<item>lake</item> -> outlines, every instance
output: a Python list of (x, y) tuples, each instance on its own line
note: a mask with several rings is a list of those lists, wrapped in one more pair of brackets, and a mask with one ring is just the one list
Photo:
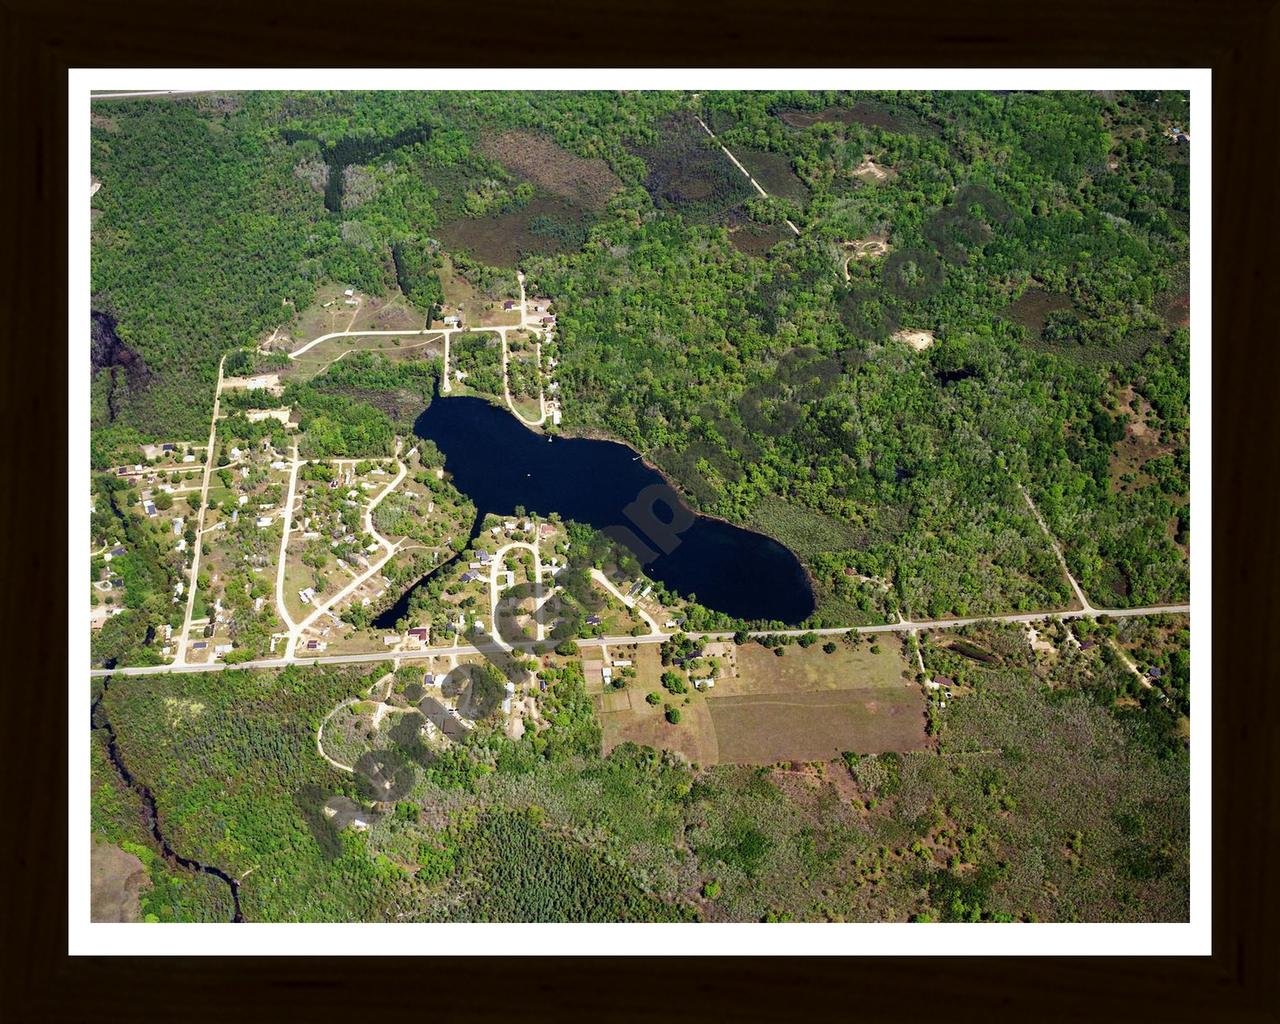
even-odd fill
[[(683, 595), (694, 596), (700, 604), (738, 618), (799, 624), (814, 611), (814, 597), (806, 572), (795, 554), (772, 538), (693, 512), (629, 446), (612, 441), (551, 437), (530, 431), (504, 409), (473, 397), (436, 397), (415, 422), (415, 434), (438, 445), (454, 485), (475, 503), (479, 512), (510, 517), (519, 505), (531, 514), (556, 514), (600, 530), (626, 526), (633, 539), (620, 538), (644, 561), (649, 553), (657, 556), (646, 564), (646, 574)], [(624, 510), (639, 498), (655, 517), (636, 524)], [(678, 508), (650, 500), (657, 487), (676, 500)], [(688, 522), (684, 529), (675, 534), (669, 527)], [(396, 604), (407, 608), (407, 597)]]

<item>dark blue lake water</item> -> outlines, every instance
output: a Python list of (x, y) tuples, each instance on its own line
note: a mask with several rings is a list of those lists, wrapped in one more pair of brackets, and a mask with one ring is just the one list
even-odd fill
[[(666, 486), (660, 474), (647, 466), (627, 445), (603, 440), (551, 438), (530, 431), (506, 410), (474, 397), (435, 398), (415, 423), (415, 434), (438, 445), (454, 485), (471, 499), (482, 514), (514, 515), (517, 506), (544, 516), (552, 512), (600, 530), (626, 526), (635, 541), (619, 536), (641, 559), (656, 554), (645, 566), (648, 575), (707, 607), (745, 620), (774, 620), (789, 624), (800, 624), (814, 609), (814, 596), (802, 564), (790, 550), (771, 538), (712, 518), (696, 515)], [(639, 525), (623, 511), (643, 496), (642, 507), (652, 508), (657, 524), (641, 514)], [(665, 501), (653, 499), (657, 485), (680, 506), (674, 513)], [(395, 607), (379, 618), (379, 625), (393, 625), (398, 617)], [(681, 525), (689, 524), (676, 534), (663, 525)], [(407, 596), (396, 607), (407, 608)]]

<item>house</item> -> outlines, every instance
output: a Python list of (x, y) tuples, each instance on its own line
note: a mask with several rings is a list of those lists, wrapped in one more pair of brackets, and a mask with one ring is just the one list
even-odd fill
[(506, 300), (503, 304), (504, 311), (509, 311), (514, 309), (517, 303), (513, 300)]
[(199, 641), (192, 644), (192, 648), (195, 650), (202, 650), (207, 649), (208, 643), (204, 641)]
[(121, 557), (127, 554), (127, 549), (122, 546), (118, 546), (105, 555), (105, 560), (109, 561), (114, 557)]
[(429, 630), (425, 627), (415, 627), (407, 631), (408, 637), (413, 638), (424, 644), (428, 643), (429, 635)]
[(593, 616), (588, 617), (586, 621), (588, 625), (600, 625), (602, 621), (601, 617), (593, 615)]
[(193, 454), (188, 454), (183, 456), (182, 463), (194, 463), (196, 460), (196, 456)]
[(350, 298), (354, 297), (354, 290), (349, 288), (344, 291), (344, 295), (346, 298)]
[(161, 445), (161, 450), (165, 452), (171, 452), (176, 450), (176, 445), (172, 443), (165, 443)]
[(1146, 674), (1151, 680), (1158, 680), (1162, 678), (1162, 670), (1157, 667), (1150, 667)]
[(1079, 645), (1081, 651), (1087, 651), (1093, 649), (1097, 644), (1093, 641), (1089, 640), (1081, 643)]
[(935, 676), (933, 680), (936, 688), (949, 688), (955, 685), (955, 682), (952, 678), (944, 676)]
[(148, 517), (155, 517), (158, 513), (155, 504), (148, 500), (143, 503), (144, 510)]
[(395, 644), (399, 641), (399, 637), (396, 635), (384, 635), (384, 646), (391, 646)]
[(215, 646), (214, 650), (215, 656), (221, 656), (227, 654), (232, 650), (233, 646), (232, 644), (221, 644)]
[(460, 316), (456, 315), (451, 315), (443, 317), (443, 322), (446, 327), (456, 328), (460, 328), (462, 322)]
[(256, 523), (259, 528), (265, 528), (270, 527), (273, 521), (272, 516), (266, 515), (268, 516), (261, 516), (257, 518)]
[(473, 625), (473, 631), (479, 633), (484, 631), (484, 625), (483, 620), (479, 619), (475, 619)]
[(479, 561), (483, 564), (486, 564), (490, 562), (492, 557), (488, 551), (480, 551), (477, 556)]
[(544, 325), (554, 325), (556, 321), (554, 316), (543, 316), (540, 321)]
[(311, 603), (312, 599), (317, 595), (313, 587), (309, 587), (302, 590), (298, 591), (299, 597), (302, 603), (306, 604)]
[(478, 573), (468, 571), (462, 575), (461, 580), (464, 583), (468, 583), (477, 580), (481, 578)]
[(233, 461), (241, 458), (243, 453), (241, 451), (238, 447), (232, 447), (230, 451), (230, 457)]
[(178, 535), (182, 532), (182, 528), (184, 521), (184, 517), (180, 516), (176, 516), (172, 521), (174, 536)]
[(618, 668), (632, 667), (632, 661), (624, 659), (616, 659), (612, 661), (612, 666)]

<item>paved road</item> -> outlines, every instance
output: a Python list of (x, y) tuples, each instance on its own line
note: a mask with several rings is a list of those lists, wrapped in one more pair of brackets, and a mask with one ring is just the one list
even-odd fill
[(639, 614), (648, 626), (652, 635), (660, 634), (661, 631), (653, 617), (635, 600), (622, 593), (605, 575), (601, 570), (593, 568), (591, 572), (592, 577), (603, 586), (629, 609)]
[[(1054, 619), (1067, 620), (1105, 615), (1115, 619), (1165, 614), (1188, 614), (1191, 610), (1189, 603), (1126, 609), (1096, 609), (1090, 612), (1057, 610), (939, 620), (907, 621), (877, 625), (834, 628), (750, 631), (752, 636), (777, 635), (801, 636), (809, 632), (822, 636), (832, 636), (852, 632), (862, 634), (893, 633), (909, 633), (920, 630), (945, 629), (985, 622), (1025, 623)], [(230, 667), (220, 662), (182, 666), (168, 665), (128, 668), (90, 670), (90, 676), (127, 675), (146, 675), (187, 672), (220, 671), (227, 668), (276, 669), (292, 665), (310, 666), (315, 665), (372, 663), (390, 660), (473, 654), (478, 650), (499, 651), (503, 649), (491, 642), (440, 648), (429, 648), (418, 651), (377, 652), (365, 654), (339, 655), (310, 658), (289, 658), (254, 661)], [(638, 637), (624, 636), (576, 640), (580, 647), (628, 644), (648, 644), (663, 642), (670, 634), (651, 635)], [(698, 638), (715, 640), (732, 638), (731, 632), (691, 633)], [(513, 646), (528, 648), (534, 646), (531, 640)]]
[(90, 97), (91, 101), (96, 100), (130, 98), (160, 97), (190, 95), (228, 91), (226, 90), (149, 90), (145, 91), (111, 92), (93, 92)]
[[(505, 556), (510, 550), (524, 550), (531, 553), (535, 569), (535, 610), (541, 606), (541, 557), (537, 542), (532, 543), (513, 541), (501, 547), (490, 561), (489, 594), (490, 633), (496, 645), (505, 650), (510, 650), (513, 646), (505, 641), (499, 629), (497, 608), (500, 597), (498, 578), (499, 572), (504, 572)], [(538, 637), (541, 637), (541, 624), (536, 613), (534, 617)], [(535, 526), (535, 538), (538, 532)]]
[(330, 333), (318, 337), (289, 353), (288, 358), (295, 359), (322, 342), (335, 338), (348, 337), (377, 336), (397, 337), (402, 336), (439, 334), (447, 336), (459, 329), (443, 329), (439, 330), (423, 329), (421, 330), (385, 330), (343, 331)]

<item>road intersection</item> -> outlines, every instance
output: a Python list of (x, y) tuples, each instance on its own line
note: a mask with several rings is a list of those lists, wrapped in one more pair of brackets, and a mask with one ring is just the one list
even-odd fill
[[(1060, 609), (1008, 614), (936, 620), (904, 621), (866, 626), (747, 631), (750, 636), (803, 636), (810, 633), (819, 636), (908, 633), (924, 630), (943, 630), (987, 622), (1012, 623), (1029, 623), (1051, 620), (1095, 619), (1104, 616), (1116, 619), (1171, 614), (1190, 614), (1191, 604), (1171, 604), (1138, 608), (1094, 609), (1090, 611)], [(509, 649), (489, 638), (487, 642), (428, 648), (412, 651), (381, 652), (301, 658), (295, 657), (258, 660), (230, 666), (220, 662), (206, 664), (166, 665), (91, 670), (90, 676), (133, 675), (150, 675), (180, 672), (222, 671), (228, 668), (279, 669), (294, 665), (303, 666), (370, 663), (418, 658), (453, 657), (487, 651), (503, 651)], [(574, 641), (581, 647), (662, 643), (671, 637), (671, 633), (658, 633), (639, 637), (621, 636), (580, 639)], [(735, 635), (730, 632), (694, 632), (687, 635), (704, 640), (728, 640)], [(521, 649), (531, 649), (537, 641), (522, 641), (509, 646)]]

